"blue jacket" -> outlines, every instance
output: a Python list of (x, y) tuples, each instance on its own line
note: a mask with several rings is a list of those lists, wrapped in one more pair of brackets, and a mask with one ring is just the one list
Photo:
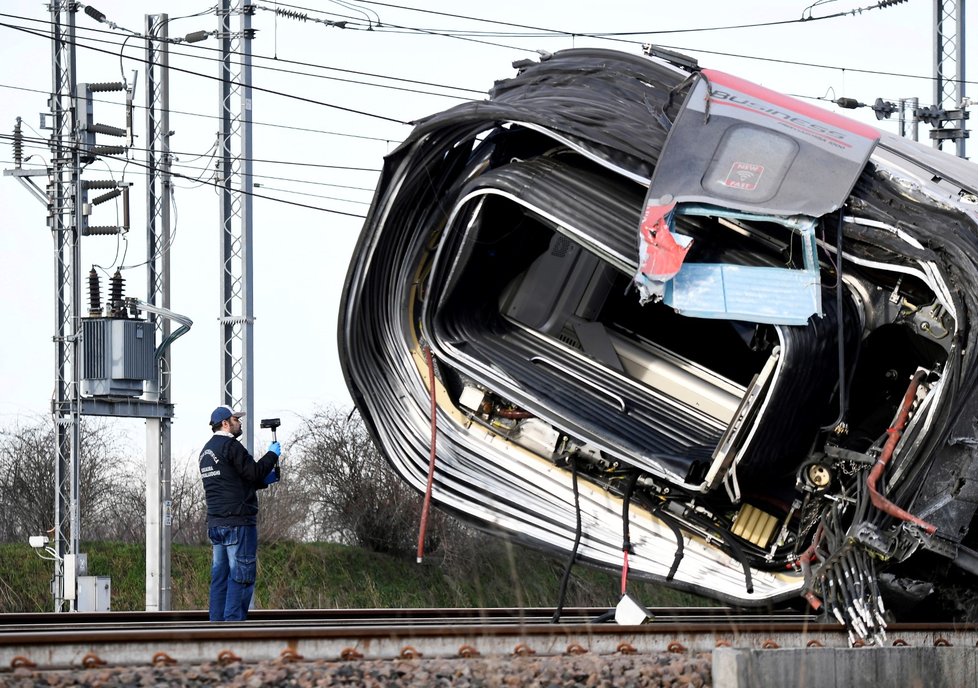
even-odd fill
[(237, 439), (227, 434), (217, 433), (209, 440), (200, 454), (199, 467), (204, 487), (207, 506), (207, 527), (249, 525), (257, 525), (258, 503), (256, 490), (265, 488), (264, 479), (276, 465), (279, 456), (269, 451), (257, 462)]

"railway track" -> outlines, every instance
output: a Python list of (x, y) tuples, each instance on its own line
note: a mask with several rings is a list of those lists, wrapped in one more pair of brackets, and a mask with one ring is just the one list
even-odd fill
[[(566, 608), (559, 623), (550, 623), (554, 609), (371, 609), (349, 610), (256, 610), (247, 622), (209, 624), (203, 611), (0, 615), (0, 669), (24, 667), (48, 669), (180, 663), (191, 664), (234, 661), (259, 662), (284, 659), (357, 660), (507, 656), (613, 655), (618, 654), (711, 651), (718, 647), (749, 648), (848, 648), (851, 641), (841, 625), (821, 623), (815, 616), (794, 613), (760, 614), (724, 608), (653, 608), (650, 622), (632, 627), (597, 622), (608, 610), (591, 608)], [(887, 645), (923, 647), (946, 646), (975, 648), (978, 637), (976, 625), (920, 624), (891, 625)]]

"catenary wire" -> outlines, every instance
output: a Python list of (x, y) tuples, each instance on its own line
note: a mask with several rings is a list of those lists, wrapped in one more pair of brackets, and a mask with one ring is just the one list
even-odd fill
[[(937, 77), (878, 70), (874, 70), (851, 67), (788, 60), (748, 55), (739, 53), (722, 52), (685, 46), (660, 45), (660, 47), (673, 50), (692, 52), (698, 52), (758, 61), (766, 61), (812, 68), (827, 69), (846, 72), (850, 72), (934, 81)], [(414, 8), (403, 8), (416, 11), (433, 13), (485, 22), (516, 26), (525, 26), (518, 24), (514, 24), (488, 19), (482, 19), (425, 10), (418, 10)], [(558, 30), (541, 28), (540, 30), (547, 31), (556, 36), (564, 35), (565, 36), (602, 38), (601, 34), (578, 33), (562, 32)], [(481, 94), (485, 92), (473, 89), (435, 84), (428, 82), (413, 82), (434, 86)], [(285, 61), (295, 64), (326, 69), (338, 70), (336, 68), (299, 61), (280, 60), (276, 61)], [(404, 29), (411, 34), (419, 31), (423, 33), (442, 36), (447, 34), (442, 34), (427, 30), (417, 29), (397, 25), (399, 29)], [(366, 76), (381, 78), (398, 79), (390, 76), (341, 69), (338, 71), (348, 71)], [(304, 10), (329, 14), (321, 11), (283, 3), (279, 3), (280, 5)], [(832, 18), (839, 16), (851, 14), (852, 10), (834, 15), (830, 15), (823, 18)], [(42, 21), (14, 15), (5, 15), (0, 12), (0, 16), (11, 16), (32, 21)], [(649, 33), (677, 33), (681, 30), (667, 30), (658, 32), (647, 32)], [(723, 27), (709, 27), (705, 29), (690, 29), (681, 31), (691, 32), (713, 28), (725, 28)], [(809, 23), (824, 17), (796, 21), (803, 23)], [(218, 50), (204, 46), (193, 45), (195, 49)], [(640, 41), (624, 41), (630, 44), (637, 45), (644, 44)], [(964, 80), (964, 84), (978, 84), (978, 81)], [(277, 59), (275, 58), (263, 57), (263, 59)], [(377, 84), (371, 84), (364, 82), (370, 85), (385, 86)], [(638, 35), (646, 32), (634, 32)], [(396, 5), (387, 5), (393, 7), (401, 7)], [(186, 55), (186, 53), (176, 53), (180, 55)], [(521, 50), (527, 50), (523, 48), (514, 48)], [(527, 26), (526, 28), (540, 28)], [(514, 46), (502, 46), (512, 48)], [(396, 26), (390, 24), (386, 26)], [(242, 53), (232, 53), (240, 55)]]
[[(464, 87), (361, 71), (334, 67), (320, 64), (256, 54), (252, 53), (252, 59), (268, 60), (280, 64), (288, 64), (332, 71), (359, 76), (383, 79), (396, 82), (458, 91), (468, 94), (479, 94), (484, 95), (484, 91)], [(309, 77), (335, 80), (383, 88), (398, 88), (391, 85), (343, 79), (326, 75), (302, 74)], [(16, 15), (0, 13), (0, 17), (4, 17), (43, 24), (52, 25), (51, 21)], [(188, 52), (179, 52), (171, 49), (170, 55), (209, 60), (216, 63), (221, 61), (219, 57), (196, 56)], [(221, 49), (199, 44), (192, 44), (184, 46), (193, 50), (224, 54)], [(76, 26), (76, 30), (118, 36), (117, 32), (85, 26)], [(290, 73), (298, 73), (277, 67), (253, 63), (252, 68)], [(97, 41), (115, 46), (122, 46), (124, 42), (94, 38), (86, 36), (83, 40)], [(437, 96), (448, 97), (461, 97), (448, 94), (430, 93)], [(240, 51), (229, 51), (230, 55), (242, 56), (244, 53)], [(145, 36), (129, 36), (129, 38), (138, 37), (149, 39)], [(417, 90), (418, 93), (429, 93), (424, 91)]]
[[(326, 169), (336, 169), (350, 171), (377, 173), (382, 171), (378, 168), (373, 168), (302, 162), (286, 160), (257, 158), (249, 158), (242, 156), (231, 156), (237, 161), (248, 161), (269, 164), (280, 164), (301, 167), (312, 167)], [(39, 138), (21, 137), (25, 143), (35, 144), (47, 146), (49, 140)], [(191, 152), (170, 150), (169, 154), (177, 156), (182, 155), (195, 156), (199, 153)], [(148, 148), (136, 146), (131, 146), (126, 149), (130, 151), (149, 152)], [(13, 134), (0, 134), (0, 138), (13, 141)]]
[[(252, 178), (296, 183), (301, 184), (366, 192), (374, 192), (372, 187), (363, 187), (310, 180), (273, 176), (252, 173)], [(185, 170), (192, 170), (206, 172), (213, 172), (215, 168), (194, 166), (182, 163), (173, 163), (171, 167), (179, 167)], [(35, 169), (40, 170), (49, 168), (47, 164), (41, 165), (23, 165), (22, 169)], [(362, 201), (324, 196), (319, 197), (355, 203), (363, 203)], [(261, 188), (292, 193), (300, 193), (282, 189), (277, 189), (262, 184)], [(149, 171), (139, 171), (141, 172), (129, 173), (139, 176), (147, 176)], [(206, 175), (201, 175), (197, 177), (188, 180), (198, 182)], [(14, 165), (13, 161), (0, 161), (0, 164)], [(179, 187), (183, 189), (192, 187)]]
[[(250, 123), (255, 126), (260, 126), (298, 131), (306, 133), (313, 133), (381, 142), (389, 144), (396, 139), (364, 135), (279, 124), (252, 120), (242, 119), (241, 123)], [(0, 88), (23, 91), (45, 95), (50, 95), (50, 90), (44, 90), (8, 84), (0, 84)], [(168, 113), (211, 119), (221, 119), (220, 115), (210, 115), (179, 110), (171, 109), (162, 110)], [(92, 102), (119, 105), (118, 102), (94, 98)], [(134, 103), (133, 107), (143, 110), (150, 108), (144, 105), (138, 105)]]
[[(252, 90), (324, 107), (398, 124), (410, 124), (409, 122), (369, 112), (293, 94), (290, 94), (272, 89), (250, 85)], [(50, 37), (27, 28), (14, 25), (4, 22), (0, 22), (0, 27), (6, 27), (17, 31), (49, 40)], [(219, 77), (181, 68), (170, 65), (167, 69), (188, 74), (215, 81), (224, 81)], [(76, 39), (73, 44), (77, 47), (115, 56), (115, 52), (81, 43)], [(147, 60), (138, 58), (129, 58), (135, 61), (146, 64)], [(237, 86), (241, 86), (240, 82), (234, 82)]]
[(351, 203), (361, 205), (370, 205), (370, 202), (361, 201), (345, 198), (336, 197), (293, 190), (285, 189), (274, 187), (270, 187), (264, 184), (254, 186), (258, 188), (290, 194), (336, 201), (346, 203)]
[[(795, 24), (805, 24), (813, 22), (850, 16), (856, 16), (864, 12), (887, 8), (883, 3), (875, 4), (822, 16), (803, 16), (797, 19), (777, 20), (744, 24), (713, 26), (705, 26), (681, 29), (669, 29), (611, 32), (599, 32), (583, 34), (575, 34), (581, 36), (592, 36), (598, 38), (608, 38), (626, 36), (641, 36), (666, 34), (699, 33), (715, 31), (737, 30), (753, 28), (762, 28)], [(900, 4), (906, 0), (896, 0), (896, 4)], [(810, 11), (814, 4), (805, 10)]]
[[(298, 207), (334, 214), (364, 219), (364, 215), (300, 203), (253, 192), (247, 192), (241, 189), (231, 188), (230, 191), (237, 194), (241, 194)], [(124, 162), (146, 169), (149, 167), (146, 163), (121, 157), (109, 155), (103, 155), (102, 159)], [(169, 176), (192, 181), (192, 177), (171, 171)], [(201, 180), (201, 183), (220, 189), (224, 188), (223, 184)], [(6, 134), (0, 134), (0, 139), (12, 140), (13, 136)], [(74, 146), (64, 146), (65, 150), (75, 150)]]
[[(256, 183), (254, 187), (280, 192), (362, 205), (369, 205), (368, 201), (357, 200), (352, 198), (345, 198), (312, 193), (269, 186), (263, 183)], [(306, 180), (284, 178), (267, 175), (252, 175), (252, 178), (267, 179), (279, 181), (288, 181), (302, 184), (317, 185), (359, 191), (372, 192), (373, 188), (359, 187)], [(192, 186), (181, 186), (174, 183), (175, 187), (187, 190), (206, 185), (214, 187), (214, 183), (206, 181), (206, 174), (200, 174), (195, 177), (175, 171), (171, 169), (169, 173), (177, 178), (191, 182)], [(212, 172), (213, 168), (202, 168), (184, 165), (180, 165), (181, 168), (205, 172)], [(148, 176), (148, 170), (143, 172), (129, 173), (141, 176)], [(32, 167), (28, 166), (21, 169), (47, 169), (47, 167)], [(112, 175), (111, 168), (108, 174)], [(100, 157), (99, 161), (105, 162)]]
[[(760, 61), (766, 61), (806, 67), (884, 76), (890, 76), (934, 81), (937, 77), (831, 65), (787, 60), (732, 53), (713, 51), (686, 46), (676, 46), (655, 44), (659, 47), (684, 52), (697, 52)], [(379, 2), (371, 2), (376, 5), (425, 13), (438, 14), (446, 16), (484, 22), (546, 31), (567, 37), (585, 37), (612, 40), (601, 35), (584, 32), (567, 32), (489, 19), (470, 17)], [(320, 11), (304, 7), (279, 3), (280, 5), (308, 11)], [(646, 33), (675, 33), (679, 31), (662, 31), (658, 32), (635, 32), (637, 36)], [(646, 41), (636, 41), (620, 40), (633, 45), (642, 45)], [(802, 23), (811, 23), (820, 17), (798, 21)], [(966, 81), (963, 83), (978, 84), (978, 81)], [(852, 11), (847, 11), (842, 15), (848, 15)]]
[[(777, 58), (772, 58), (753, 56), (742, 54), (708, 50), (683, 46), (679, 46), (661, 45), (660, 47), (673, 50), (692, 52), (700, 52), (706, 54), (712, 54), (751, 60), (770, 62), (823, 69), (828, 69), (846, 72), (846, 71), (865, 74), (917, 79), (921, 79), (933, 81), (936, 77), (909, 74), (903, 73), (864, 69), (852, 67), (845, 67), (806, 62), (788, 60)], [(409, 122), (388, 118), (370, 113), (358, 113), (358, 111), (352, 110), (354, 112), (368, 116), (381, 118), (401, 124), (409, 124)], [(0, 23), (0, 26), (4, 26), (36, 35), (40, 35), (26, 28), (8, 24)], [(189, 70), (183, 70), (179, 68), (172, 67), (170, 68), (193, 75), (216, 79), (218, 77), (214, 77)], [(278, 92), (268, 89), (256, 89), (259, 90), (265, 90), (285, 97), (296, 98), (303, 100), (301, 96), (295, 96)], [(350, 109), (309, 99), (303, 99), (311, 102), (350, 111)], [(42, 21), (23, 17), (16, 15), (5, 15), (0, 12), (0, 16), (10, 16), (31, 21)], [(321, 67), (321, 66), (299, 61), (291, 61), (294, 63), (308, 66)], [(100, 52), (108, 52), (91, 46), (78, 44), (83, 47)], [(371, 75), (381, 78), (394, 78), (381, 75)], [(974, 81), (964, 81), (963, 83), (969, 83), (974, 84), (978, 83)], [(587, 34), (571, 34), (577, 36), (590, 36)], [(385, 87), (384, 85), (376, 84), (366, 84), (369, 85), (376, 85), (381, 87)], [(114, 45), (119, 45), (119, 43), (108, 42)], [(470, 89), (471, 92), (481, 92)], [(322, 68), (332, 69), (327, 66)], [(204, 46), (197, 46), (196, 47), (201, 48)], [(492, 20), (483, 20), (486, 21), (494, 21)], [(454, 87), (445, 87), (448, 88), (456, 88)], [(204, 49), (215, 50), (209, 48)], [(138, 60), (144, 62), (144, 60)]]

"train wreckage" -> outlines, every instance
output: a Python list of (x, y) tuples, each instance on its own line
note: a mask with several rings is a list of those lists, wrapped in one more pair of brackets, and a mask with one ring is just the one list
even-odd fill
[(424, 492), (434, 443), (433, 502), (483, 528), (623, 575), (661, 582), (737, 605), (767, 605), (801, 597), (848, 627), (853, 638), (882, 639), (889, 608), (906, 609), (953, 586), (971, 588), (978, 573), (977, 533), (970, 531), (978, 499), (978, 359), (978, 166), (676, 56), (647, 57), (606, 50), (576, 49), (517, 64), (517, 76), (497, 83), (486, 101), (468, 102), (425, 119), (387, 160), (348, 274), (340, 314), (339, 341), (346, 382), (377, 443), (405, 481)]

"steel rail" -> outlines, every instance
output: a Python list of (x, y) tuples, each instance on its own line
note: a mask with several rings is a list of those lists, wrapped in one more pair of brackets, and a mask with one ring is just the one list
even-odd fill
[[(241, 660), (251, 662), (287, 659), (341, 660), (527, 655), (549, 656), (588, 653), (602, 655), (661, 652), (710, 651), (718, 647), (759, 648), (850, 647), (849, 635), (841, 625), (818, 623), (809, 618), (757, 615), (751, 620), (744, 617), (702, 616), (698, 619), (658, 616), (649, 623), (633, 626), (579, 622), (553, 624), (539, 622), (540, 615), (519, 621), (495, 615), (496, 623), (458, 623), (459, 619), (474, 619), (472, 612), (495, 612), (516, 610), (426, 610), (415, 610), (416, 620), (391, 619), (391, 610), (304, 610), (286, 618), (267, 610), (252, 622), (212, 624), (196, 619), (161, 623), (163, 616), (182, 616), (188, 612), (148, 614), (153, 618), (105, 626), (103, 622), (73, 623), (81, 614), (72, 615), (72, 628), (12, 624), (0, 627), (0, 669), (32, 666), (47, 669), (95, 666), (170, 663), (198, 664)], [(887, 645), (976, 647), (978, 625), (898, 624), (890, 627)], [(313, 615), (320, 611), (340, 612), (327, 625)], [(353, 611), (359, 613), (360, 621), (371, 611), (371, 623), (350, 623)], [(432, 613), (454, 611), (438, 620)], [(387, 622), (379, 623), (386, 612)]]
[[(248, 625), (279, 626), (298, 625), (328, 627), (332, 625), (353, 626), (415, 625), (443, 625), (447, 623), (473, 625), (517, 624), (531, 625), (552, 623), (554, 608), (449, 608), (441, 609), (386, 608), (382, 609), (314, 609), (292, 610), (251, 610)], [(156, 628), (187, 626), (209, 621), (205, 610), (184, 610), (164, 612), (92, 612), (71, 614), (71, 624), (77, 629), (137, 628), (141, 623)], [(681, 623), (697, 620), (719, 620), (725, 622), (752, 622), (762, 618), (782, 621), (815, 622), (816, 616), (789, 611), (774, 613), (723, 607), (669, 607), (650, 610), (657, 623)], [(65, 625), (65, 616), (49, 613), (0, 613), (0, 636), (34, 630), (62, 630)], [(610, 622), (607, 608), (589, 607), (563, 608), (561, 618), (565, 624)]]

